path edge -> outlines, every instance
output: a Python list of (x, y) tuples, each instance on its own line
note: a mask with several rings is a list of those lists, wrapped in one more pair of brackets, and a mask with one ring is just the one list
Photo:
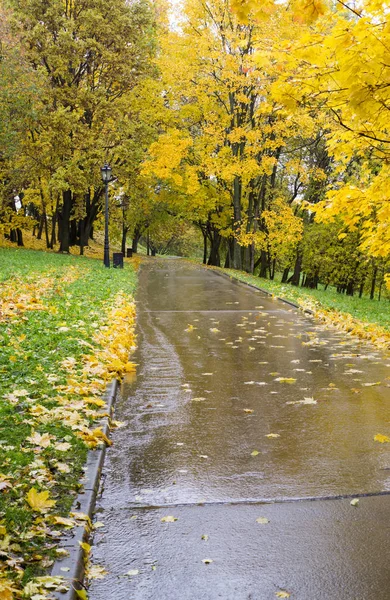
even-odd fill
[[(77, 526), (70, 531), (68, 536), (61, 541), (58, 547), (67, 551), (68, 555), (55, 561), (51, 571), (51, 577), (62, 577), (63, 583), (68, 589), (61, 591), (52, 592), (51, 597), (57, 600), (74, 600), (78, 598), (77, 590), (85, 589), (84, 585), (85, 563), (88, 559), (88, 555), (80, 544), (88, 541), (91, 534), (90, 524), (86, 521), (83, 525)], [(95, 506), (107, 447), (105, 443), (94, 450), (89, 450), (84, 468), (84, 475), (82, 479), (83, 489), (77, 496), (72, 506), (71, 512), (85, 513), (91, 520)], [(104, 398), (106, 403), (105, 416), (97, 424), (108, 438), (110, 431), (110, 420), (113, 413), (115, 400), (119, 387), (119, 379), (113, 379), (107, 386)]]
[(278, 300), (290, 306), (310, 315), (314, 315), (314, 311), (310, 309), (301, 306), (289, 300), (275, 295), (271, 292), (263, 288), (256, 286), (255, 285), (237, 278), (230, 274), (213, 268), (203, 267), (220, 276), (227, 277), (231, 281), (235, 283), (241, 284), (261, 292)]

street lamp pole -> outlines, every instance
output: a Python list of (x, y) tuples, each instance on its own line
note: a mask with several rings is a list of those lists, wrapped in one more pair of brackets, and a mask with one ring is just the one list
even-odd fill
[(108, 221), (109, 217), (108, 210), (108, 185), (111, 180), (111, 174), (112, 170), (110, 166), (106, 163), (101, 169), (102, 178), (105, 185), (105, 225), (104, 248), (104, 260), (103, 260), (105, 267), (110, 268), (109, 247), (109, 238)]

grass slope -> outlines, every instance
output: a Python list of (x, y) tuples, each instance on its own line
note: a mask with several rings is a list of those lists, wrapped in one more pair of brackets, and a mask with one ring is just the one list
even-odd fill
[[(0, 566), (0, 597), (8, 598), (24, 589), (25, 597), (43, 592), (36, 577), (43, 574), (55, 558), (55, 547), (65, 527), (73, 525), (61, 521), (68, 513), (79, 487), (79, 481), (88, 448), (100, 442), (99, 433), (93, 426), (104, 404), (101, 398), (108, 380), (132, 367), (127, 358), (133, 344), (134, 308), (132, 296), (136, 283), (136, 273), (128, 262), (123, 270), (105, 269), (100, 260), (21, 249), (0, 249), (0, 439), (0, 548), (2, 552)], [(35, 587), (26, 585), (33, 578), (38, 582)]]
[(347, 296), (337, 293), (334, 289), (320, 290), (311, 290), (269, 280), (231, 269), (218, 269), (231, 277), (265, 290), (278, 297), (286, 299), (298, 304), (302, 308), (307, 308), (313, 310), (316, 316), (325, 322), (343, 329), (348, 333), (370, 341), (381, 347), (390, 348), (390, 302), (386, 300), (379, 301), (371, 300), (366, 297), (360, 298)]

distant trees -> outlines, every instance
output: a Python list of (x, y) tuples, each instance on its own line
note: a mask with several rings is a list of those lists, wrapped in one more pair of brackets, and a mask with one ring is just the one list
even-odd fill
[[(240, 269), (274, 279), (279, 272), (283, 282), (310, 287), (334, 285), (343, 293), (379, 295), (389, 276), (390, 245), (389, 152), (388, 123), (389, 97), (388, 70), (390, 45), (386, 8), (374, 1), (366, 0), (357, 9), (342, 2), (292, 0), (289, 4), (254, 0), (185, 0), (181, 22), (170, 28), (164, 4), (150, 5), (147, 0), (20, 1), (8, 0), (8, 10), (2, 9), (0, 79), (0, 228), (13, 241), (22, 244), (22, 228), (28, 226), (52, 248), (57, 246), (66, 253), (76, 243), (82, 252), (99, 220), (102, 204), (101, 164), (109, 161), (118, 180), (111, 201), (111, 225), (124, 250), (130, 237), (135, 251), (140, 240), (167, 252), (172, 231), (171, 248), (192, 249), (198, 231), (204, 263)], [(189, 244), (182, 237), (187, 225)]]

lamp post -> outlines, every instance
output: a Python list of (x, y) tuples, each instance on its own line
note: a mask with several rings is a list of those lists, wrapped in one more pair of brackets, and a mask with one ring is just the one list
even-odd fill
[(105, 184), (105, 225), (104, 248), (104, 263), (105, 267), (110, 268), (109, 247), (108, 221), (108, 184), (112, 179), (111, 175), (112, 171), (111, 167), (106, 163), (101, 169), (102, 180)]

